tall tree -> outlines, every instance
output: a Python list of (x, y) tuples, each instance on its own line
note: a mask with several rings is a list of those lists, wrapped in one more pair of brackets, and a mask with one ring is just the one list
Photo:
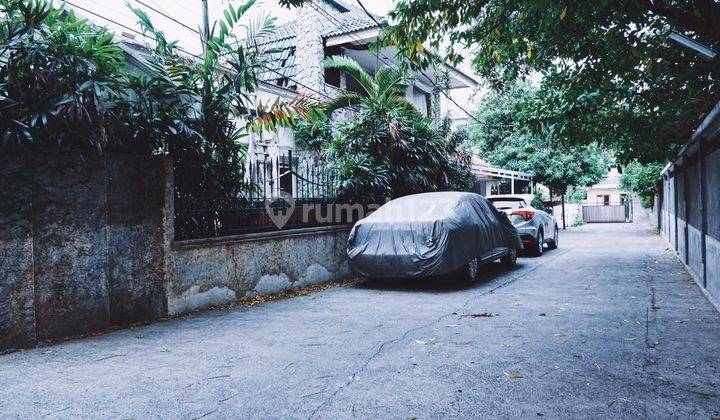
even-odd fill
[(607, 173), (610, 158), (609, 154), (594, 143), (583, 145), (567, 145), (557, 139), (550, 130), (534, 131), (529, 130), (526, 120), (534, 111), (531, 106), (535, 92), (527, 83), (519, 83), (504, 91), (491, 93), (482, 103), (476, 115), (479, 123), (469, 129), (469, 142), (477, 148), (481, 157), (495, 165), (514, 170), (533, 173), (536, 181), (548, 187), (552, 194), (563, 195), (569, 187), (583, 187), (595, 184)]
[(441, 51), (444, 58), (456, 63), (463, 59), (462, 50), (470, 50), (473, 67), (495, 87), (501, 87), (534, 72), (540, 72), (544, 77), (535, 105), (538, 111), (534, 127), (552, 127), (555, 136), (564, 141), (588, 144), (596, 141), (617, 150), (621, 159), (626, 161), (637, 158), (643, 161), (662, 160), (674, 155), (720, 95), (720, 68), (669, 42), (666, 35), (675, 30), (713, 47), (720, 46), (720, 4), (712, 0), (604, 0), (596, 1), (574, 0), (400, 0), (391, 14), (396, 24), (389, 29), (386, 41), (394, 44), (419, 67), (437, 58), (428, 51)]

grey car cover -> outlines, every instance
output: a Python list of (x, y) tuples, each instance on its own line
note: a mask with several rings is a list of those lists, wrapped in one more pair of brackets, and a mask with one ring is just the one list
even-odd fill
[(357, 274), (368, 277), (416, 277), (446, 274), (458, 269), (474, 258), (482, 256), (498, 248), (522, 249), (522, 243), (516, 230), (506, 216), (500, 212), (482, 196), (473, 193), (453, 192), (434, 192), (406, 196), (390, 201), (368, 216), (355, 224), (348, 239), (347, 253), (351, 267)]

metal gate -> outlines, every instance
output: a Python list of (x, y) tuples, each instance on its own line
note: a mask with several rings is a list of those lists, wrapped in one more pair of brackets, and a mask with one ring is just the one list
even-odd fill
[(632, 215), (629, 203), (624, 204), (610, 205), (583, 205), (582, 208), (583, 221), (586, 223), (619, 223), (632, 222)]

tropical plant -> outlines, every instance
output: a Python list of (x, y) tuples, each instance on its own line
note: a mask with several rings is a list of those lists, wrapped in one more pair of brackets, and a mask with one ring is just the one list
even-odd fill
[(324, 109), (328, 115), (337, 110), (359, 106), (363, 109), (370, 110), (386, 111), (393, 108), (397, 109), (402, 108), (409, 111), (416, 110), (414, 106), (405, 99), (405, 93), (411, 79), (402, 70), (392, 67), (383, 67), (377, 71), (375, 77), (371, 76), (353, 59), (341, 56), (334, 56), (326, 59), (325, 68), (340, 70), (355, 79), (363, 90), (363, 94), (351, 92), (345, 92), (324, 104)]
[(634, 161), (624, 168), (623, 172), (620, 179), (620, 187), (625, 190), (635, 193), (639, 196), (644, 207), (649, 208), (653, 206), (654, 197), (659, 193), (659, 189), (661, 176), (660, 175), (664, 165), (658, 162), (644, 164)]
[(112, 34), (75, 17), (72, 12), (55, 9), (45, 1), (0, 0), (0, 139), (3, 146), (12, 147), (25, 146), (90, 146), (100, 151), (121, 141), (109, 127), (122, 115), (122, 89), (124, 77), (123, 51), (112, 42)]
[(296, 145), (304, 149), (315, 152), (320, 152), (332, 139), (332, 126), (330, 122), (326, 120), (310, 121), (303, 119), (295, 123), (294, 134)]
[[(131, 138), (149, 137), (156, 139), (175, 160), (176, 194), (182, 199), (209, 197), (222, 200), (235, 200), (244, 196), (251, 188), (244, 177), (245, 145), (240, 141), (252, 131), (273, 130), (280, 126), (294, 125), (298, 116), (310, 118), (317, 114), (312, 101), (301, 96), (287, 103), (279, 100), (266, 104), (254, 101), (258, 83), (257, 75), (264, 67), (262, 52), (257, 46), (258, 41), (274, 31), (275, 19), (265, 15), (247, 24), (246, 16), (255, 4), (256, 0), (250, 0), (237, 6), (229, 5), (225, 10), (222, 18), (213, 24), (202, 56), (189, 56), (173, 41), (168, 41), (163, 32), (156, 28), (143, 10), (128, 5), (138, 18), (141, 29), (155, 40), (157, 61), (149, 64), (153, 74), (147, 76), (131, 77), (129, 87), (140, 100), (132, 104), (134, 118), (129, 120), (127, 126)], [(243, 39), (235, 34), (241, 29), (245, 29)], [(237, 124), (244, 120), (244, 126)]]
[(333, 140), (326, 150), (330, 165), (335, 169), (339, 193), (345, 198), (366, 203), (382, 203), (388, 199), (415, 193), (448, 189), (452, 188), (455, 177), (463, 174), (451, 156), (457, 145), (451, 146), (441, 132), (410, 103), (404, 99), (409, 80), (399, 69), (385, 68), (379, 70), (374, 78), (368, 74), (352, 59), (341, 57), (333, 57), (326, 60), (326, 67), (338, 69), (353, 77), (364, 90), (364, 94), (346, 93), (325, 104), (325, 110), (328, 115), (336, 110), (353, 107), (357, 112), (351, 118), (340, 123)]

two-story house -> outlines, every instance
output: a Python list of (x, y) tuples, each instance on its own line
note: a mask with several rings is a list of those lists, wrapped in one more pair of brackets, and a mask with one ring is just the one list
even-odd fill
[[(387, 47), (375, 52), (369, 47), (379, 38), (381, 27), (389, 25), (384, 17), (369, 14), (360, 8), (335, 0), (311, 0), (296, 10), (296, 19), (278, 27), (274, 35), (263, 40), (260, 46), (268, 57), (268, 69), (261, 76), (258, 99), (266, 103), (278, 97), (289, 100), (300, 94), (322, 101), (343, 91), (363, 92), (355, 80), (336, 70), (324, 69), (324, 59), (333, 56), (344, 56), (354, 59), (370, 74), (374, 74), (379, 68), (397, 65), (395, 58), (397, 51), (395, 47)], [(414, 74), (414, 84), (408, 88), (406, 96), (424, 115), (431, 115), (435, 103), (439, 103), (441, 116), (445, 113), (445, 100), (434, 87), (447, 77), (447, 82), (442, 83), (450, 90), (464, 88), (474, 88), (478, 85), (474, 79), (446, 63), (438, 68), (428, 69)], [(272, 156), (296, 149), (292, 130), (282, 129), (275, 133), (264, 133), (249, 140), (249, 155), (263, 155)]]

